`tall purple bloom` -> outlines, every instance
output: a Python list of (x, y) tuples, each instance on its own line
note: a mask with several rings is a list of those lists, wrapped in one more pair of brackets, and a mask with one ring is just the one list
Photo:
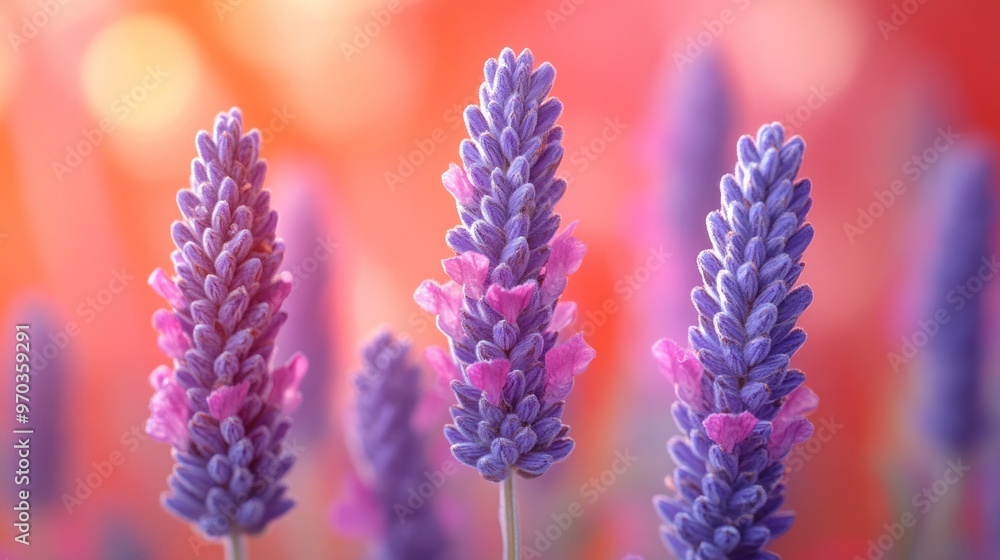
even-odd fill
[(288, 274), (278, 274), (285, 246), (275, 235), (278, 214), (269, 207), (270, 194), (262, 189), (266, 166), (258, 157), (260, 138), (257, 130), (243, 134), (241, 113), (234, 109), (217, 117), (213, 136), (202, 130), (195, 141), (199, 156), (192, 161), (191, 187), (178, 192), (177, 201), (184, 219), (173, 222), (171, 233), (177, 248), (172, 254), (176, 275), (171, 279), (159, 268), (150, 277), (150, 285), (171, 305), (152, 316), (160, 347), (173, 361), (173, 365), (156, 367), (150, 378), (155, 389), (146, 430), (154, 439), (171, 444), (176, 462), (163, 503), (173, 514), (195, 524), (208, 537), (260, 533), (268, 523), (293, 507), (282, 479), (295, 460), (284, 444), (291, 422), (288, 416), (302, 398), (296, 387), (306, 368), (305, 358), (298, 354), (277, 369), (270, 365), (276, 333), (287, 315), (279, 309), (291, 286)]
[[(721, 54), (716, 51), (711, 51), (693, 61), (689, 69), (679, 78), (676, 96), (670, 109), (670, 125), (665, 132), (669, 157), (660, 160), (669, 160), (671, 164), (668, 170), (669, 190), (661, 191), (667, 194), (666, 207), (677, 236), (683, 240), (684, 258), (688, 257), (688, 247), (700, 247), (704, 240), (702, 218), (718, 205), (718, 190), (715, 186), (716, 179), (728, 169), (729, 137), (732, 121), (732, 97), (727, 87)], [(690, 258), (696, 257), (697, 252), (690, 252)], [(671, 78), (675, 74), (671, 65)]]
[(984, 276), (993, 274), (990, 238), (994, 214), (993, 161), (983, 147), (964, 145), (945, 155), (928, 182), (930, 200), (940, 225), (938, 250), (929, 267), (931, 290), (922, 304), (927, 316), (935, 316), (939, 309), (947, 310), (949, 319), (927, 343), (927, 384), (928, 401), (925, 418), (931, 435), (949, 454), (967, 450), (981, 430), (985, 417), (980, 400), (983, 353), (982, 327), (984, 302), (982, 297), (972, 292), (968, 287), (982, 286)]
[(445, 536), (436, 516), (432, 503), (426, 502), (416, 508), (412, 507), (412, 492), (427, 482), (428, 467), (423, 436), (413, 426), (412, 419), (420, 398), (420, 369), (408, 360), (409, 343), (394, 339), (390, 333), (384, 332), (376, 336), (363, 350), (363, 370), (355, 380), (357, 388), (358, 433), (361, 452), (371, 471), (371, 481), (368, 486), (374, 503), (369, 505), (381, 518), (382, 533), (373, 557), (378, 560), (435, 560), (443, 557), (446, 550)]
[(563, 154), (562, 129), (554, 124), (562, 109), (560, 100), (548, 97), (556, 71), (546, 62), (533, 71), (533, 54), (527, 49), (517, 56), (507, 48), (485, 64), (485, 81), (480, 88), (480, 104), (467, 107), (464, 115), (469, 136), (459, 147), (464, 168), (453, 165), (443, 176), (444, 185), (456, 198), (461, 224), (449, 231), (445, 239), (457, 255), (442, 262), (451, 281), (442, 285), (428, 279), (416, 290), (415, 299), (425, 310), (437, 314), (438, 327), (450, 340), (452, 353), (462, 375), (451, 384), (459, 403), (451, 409), (454, 422), (444, 430), (458, 461), (476, 468), (483, 477), (494, 482), (507, 480), (514, 471), (526, 479), (542, 475), (553, 463), (566, 457), (574, 446), (560, 417), (575, 376), (584, 370), (595, 354), (579, 334), (557, 344), (558, 331), (570, 322), (573, 304), (558, 303), (569, 275), (578, 268), (586, 247), (574, 237), (575, 222), (556, 235), (561, 220), (552, 210), (565, 191), (567, 182), (554, 176)]
[(789, 359), (805, 340), (804, 330), (795, 327), (796, 320), (811, 302), (813, 294), (808, 286), (793, 287), (802, 270), (801, 256), (813, 237), (813, 228), (804, 221), (811, 204), (809, 179), (795, 181), (805, 146), (798, 136), (785, 143), (782, 125), (775, 123), (760, 128), (756, 140), (746, 135), (739, 140), (736, 173), (725, 175), (721, 182), (721, 209), (708, 214), (707, 224), (712, 246), (697, 257), (705, 286), (695, 288), (691, 296), (698, 313), (698, 324), (688, 331), (693, 352), (664, 339), (655, 344), (652, 352), (675, 385), (678, 399), (671, 408), (682, 435), (671, 440), (667, 446), (676, 464), (670, 497), (658, 496), (654, 502), (663, 521), (663, 538), (680, 558), (757, 559), (778, 558), (764, 549), (768, 542), (789, 530), (794, 515), (778, 510), (784, 501), (783, 460), (794, 444), (807, 440), (813, 427), (803, 416), (816, 407), (817, 396), (801, 385), (805, 375), (789, 366)]

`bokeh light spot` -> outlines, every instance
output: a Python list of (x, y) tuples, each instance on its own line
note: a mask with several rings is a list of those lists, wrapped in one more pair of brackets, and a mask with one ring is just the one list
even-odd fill
[(115, 126), (142, 131), (156, 130), (168, 124), (184, 111), (195, 96), (203, 71), (199, 53), (190, 35), (182, 28), (168, 18), (153, 13), (128, 17), (110, 25), (99, 33), (89, 45), (84, 57), (81, 76), (83, 88), (90, 110), (99, 119), (109, 119)]
[(804, 101), (799, 98), (812, 87), (824, 87), (835, 92), (841, 91), (855, 74), (866, 44), (861, 20), (862, 16), (856, 8), (845, 2), (786, 2), (751, 4), (732, 28), (732, 37), (726, 37), (730, 44), (740, 46), (731, 50), (731, 55), (736, 61), (744, 82), (754, 84), (746, 90), (755, 96), (762, 96), (780, 104)]

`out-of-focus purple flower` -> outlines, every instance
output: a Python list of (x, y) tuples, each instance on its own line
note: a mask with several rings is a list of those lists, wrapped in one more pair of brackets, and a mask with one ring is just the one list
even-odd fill
[[(691, 248), (690, 258), (694, 258), (703, 246), (705, 237), (702, 217), (719, 206), (718, 178), (727, 170), (730, 142), (729, 135), (732, 124), (733, 103), (726, 83), (721, 55), (716, 51), (710, 50), (694, 61), (678, 80), (678, 88), (670, 108), (669, 123), (665, 132), (668, 156), (658, 160), (670, 162), (667, 178), (669, 189), (663, 189), (671, 223), (684, 248)], [(686, 253), (681, 259), (688, 262)]]
[(293, 433), (297, 441), (310, 441), (322, 438), (327, 432), (332, 413), (331, 390), (334, 353), (330, 314), (323, 312), (323, 304), (331, 288), (329, 262), (337, 246), (322, 217), (322, 198), (319, 191), (313, 186), (322, 180), (298, 169), (293, 175), (285, 175), (284, 180), (291, 182), (290, 191), (283, 199), (288, 203), (281, 208), (284, 214), (294, 216), (283, 229), (283, 238), (287, 246), (285, 262), (292, 275), (293, 288), (283, 305), (289, 317), (278, 336), (275, 357), (278, 362), (290, 359), (294, 352), (281, 349), (292, 347), (309, 357), (310, 368), (314, 373), (303, 378), (300, 389), (302, 393), (310, 396), (295, 413)]
[(387, 331), (377, 336), (363, 351), (363, 370), (356, 380), (358, 391), (358, 435), (360, 454), (359, 475), (348, 477), (342, 489), (343, 497), (331, 511), (333, 525), (342, 533), (369, 538), (378, 542), (373, 555), (377, 558), (408, 558), (411, 553), (419, 557), (442, 557), (445, 547), (445, 541), (433, 510), (433, 505), (422, 496), (417, 504), (412, 501), (422, 487), (434, 483), (427, 479), (427, 466), (423, 436), (416, 424), (417, 409), (420, 405), (420, 370), (408, 360), (409, 343), (395, 341)]
[(159, 334), (159, 346), (173, 361), (172, 367), (160, 366), (150, 375), (154, 389), (146, 431), (155, 439), (172, 444), (177, 463), (169, 480), (170, 493), (163, 497), (163, 506), (176, 515), (195, 524), (208, 538), (240, 533), (255, 534), (292, 507), (283, 478), (296, 459), (284, 444), (291, 422), (289, 416), (301, 399), (297, 386), (307, 367), (305, 357), (296, 354), (283, 366), (271, 368), (275, 335), (287, 316), (279, 309), (291, 286), (288, 276), (278, 272), (285, 244), (276, 238), (277, 213), (270, 209), (270, 194), (262, 188), (267, 165), (259, 159), (260, 137), (256, 130), (243, 134), (241, 113), (236, 108), (216, 118), (214, 133), (200, 132), (195, 140), (199, 156), (192, 161), (191, 187), (180, 191), (176, 200), (184, 218), (173, 223), (171, 233), (177, 248), (172, 254), (176, 275), (171, 279), (159, 268), (150, 275), (150, 284), (171, 306), (154, 313), (153, 323)]
[(659, 135), (654, 161), (659, 182), (655, 191), (655, 205), (658, 221), (663, 224), (670, 254), (668, 270), (654, 276), (654, 283), (662, 289), (652, 288), (646, 297), (655, 298), (658, 313), (651, 314), (651, 330), (681, 337), (689, 323), (684, 319), (690, 307), (687, 301), (691, 286), (701, 281), (696, 268), (690, 265), (705, 246), (707, 238), (703, 218), (720, 204), (719, 179), (730, 167), (733, 100), (727, 84), (721, 52), (711, 49), (696, 59), (678, 77), (674, 64), (669, 65), (667, 74), (676, 87), (672, 88), (673, 97), (665, 103), (662, 130)]
[[(423, 436), (413, 427), (413, 417), (420, 398), (421, 370), (408, 359), (409, 343), (395, 340), (389, 332), (381, 332), (363, 349), (363, 371), (356, 378), (357, 390), (358, 438), (363, 459), (370, 470), (370, 480), (361, 487), (353, 489), (348, 510), (352, 517), (367, 519), (376, 516), (380, 531), (372, 558), (379, 560), (435, 560), (444, 557), (447, 545), (443, 530), (435, 514), (432, 500), (423, 499), (415, 504), (413, 498), (422, 487), (433, 483), (427, 479), (429, 470)], [(341, 526), (347, 525), (344, 507), (336, 516)]]
[(671, 412), (683, 435), (672, 439), (667, 446), (677, 466), (672, 481), (672, 496), (657, 496), (655, 506), (665, 523), (661, 529), (666, 543), (681, 558), (769, 559), (778, 557), (764, 549), (768, 542), (790, 529), (792, 513), (778, 511), (784, 501), (783, 462), (792, 445), (807, 440), (813, 429), (804, 417), (818, 404), (814, 394), (802, 385), (804, 374), (788, 367), (790, 358), (805, 340), (805, 332), (794, 325), (813, 298), (809, 286), (793, 287), (803, 268), (801, 256), (813, 237), (813, 228), (804, 221), (811, 204), (809, 180), (794, 181), (802, 161), (804, 144), (798, 136), (785, 143), (783, 127), (775, 123), (760, 128), (755, 142), (749, 135), (739, 139), (736, 173), (722, 177), (722, 208), (708, 215), (707, 223), (712, 249), (701, 252), (697, 260), (705, 285), (694, 289), (691, 297), (698, 312), (698, 324), (689, 330), (690, 351), (664, 339), (654, 344), (653, 353), (678, 393)]
[(131, 518), (116, 513), (106, 515), (102, 522), (100, 539), (102, 551), (101, 556), (104, 560), (147, 560), (153, 557), (148, 539), (143, 539), (140, 530)]
[(922, 304), (926, 317), (937, 317), (940, 310), (946, 310), (949, 320), (938, 325), (938, 332), (927, 341), (927, 390), (928, 400), (925, 419), (932, 436), (950, 453), (965, 451), (981, 432), (985, 417), (981, 404), (983, 347), (982, 330), (984, 301), (978, 292), (996, 273), (990, 240), (995, 208), (993, 189), (993, 159), (983, 146), (960, 144), (944, 155), (937, 168), (928, 177), (928, 198), (935, 223), (940, 224), (938, 250), (929, 264), (930, 290)]
[[(32, 297), (14, 305), (8, 325), (27, 324), (28, 342), (15, 351), (27, 350), (29, 367), (27, 372), (15, 372), (12, 365), (10, 379), (15, 383), (10, 388), (10, 394), (14, 394), (14, 386), (24, 384), (29, 388), (23, 395), (28, 398), (27, 423), (17, 425), (18, 429), (30, 429), (34, 432), (29, 439), (31, 464), (29, 480), (25, 486), (14, 484), (16, 476), (11, 474), (9, 479), (12, 499), (26, 487), (30, 492), (32, 507), (41, 509), (61, 504), (60, 493), (66, 484), (64, 454), (68, 444), (66, 430), (68, 420), (66, 415), (67, 395), (71, 394), (70, 365), (70, 337), (64, 330), (65, 322), (60, 320), (57, 308), (50, 300)], [(12, 473), (18, 470), (19, 450), (14, 448), (20, 436), (16, 435), (6, 448), (10, 451)]]
[(445, 186), (456, 198), (461, 224), (448, 232), (447, 243), (458, 255), (442, 262), (451, 281), (442, 285), (428, 279), (416, 290), (415, 299), (423, 309), (436, 314), (438, 327), (450, 338), (452, 354), (463, 376), (451, 382), (459, 404), (451, 408), (454, 423), (444, 429), (456, 458), (492, 482), (506, 480), (514, 471), (526, 478), (536, 477), (569, 454), (574, 445), (560, 416), (575, 376), (581, 374), (595, 354), (579, 335), (557, 344), (558, 332), (552, 327), (559, 306), (567, 275), (578, 269), (586, 247), (574, 237), (575, 222), (556, 235), (561, 219), (552, 210), (565, 191), (567, 182), (554, 176), (562, 155), (562, 129), (554, 124), (563, 109), (560, 100), (548, 97), (556, 72), (548, 62), (533, 70), (534, 58), (528, 49), (517, 55), (505, 48), (497, 59), (487, 60), (479, 104), (467, 107), (464, 118), (471, 139), (462, 141), (460, 152), (464, 167), (452, 165), (442, 178)]

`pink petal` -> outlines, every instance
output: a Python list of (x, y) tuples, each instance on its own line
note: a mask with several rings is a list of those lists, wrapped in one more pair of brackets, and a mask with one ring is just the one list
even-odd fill
[(149, 380), (156, 391), (151, 399), (149, 404), (150, 414), (145, 427), (147, 433), (155, 440), (170, 444), (180, 449), (186, 448), (188, 438), (187, 425), (189, 413), (186, 394), (183, 388), (177, 381), (172, 370), (166, 366), (158, 366), (150, 375)]
[(434, 390), (424, 391), (413, 416), (413, 424), (418, 431), (429, 430), (440, 420), (440, 411), (446, 409), (453, 396), (450, 387), (450, 382), (455, 379), (461, 379), (461, 374), (451, 355), (446, 349), (436, 346), (429, 346), (424, 351), (424, 357), (435, 373)]
[(482, 295), (483, 287), (489, 268), (490, 262), (488, 257), (472, 251), (468, 251), (458, 256), (446, 259), (442, 263), (445, 271), (454, 282), (464, 287), (466, 295), (473, 299), (479, 299)]
[(159, 335), (157, 340), (159, 348), (167, 355), (175, 359), (179, 359), (183, 358), (184, 354), (190, 347), (191, 343), (187, 335), (183, 330), (181, 323), (174, 313), (165, 309), (160, 309), (155, 312), (153, 316), (153, 324)]
[(724, 452), (731, 453), (736, 446), (750, 435), (759, 420), (751, 412), (743, 412), (739, 414), (721, 413), (710, 414), (703, 423), (709, 437), (723, 448)]
[(447, 388), (451, 380), (460, 378), (460, 372), (449, 352), (443, 348), (438, 346), (430, 346), (425, 349), (424, 354), (425, 359), (436, 373), (439, 387)]
[(807, 415), (813, 412), (817, 409), (819, 402), (818, 395), (808, 387), (801, 385), (787, 395), (775, 419), (775, 422), (785, 419), (792, 419), (796, 417)]
[(474, 192), (474, 187), (469, 180), (463, 168), (451, 162), (448, 169), (442, 176), (442, 182), (444, 186), (455, 198), (460, 204), (467, 205), (473, 203), (475, 199)]
[(342, 485), (343, 498), (335, 503), (330, 510), (330, 520), (335, 530), (350, 537), (367, 538), (372, 538), (383, 531), (382, 514), (373, 493), (360, 481), (356, 475), (350, 474)]
[(798, 418), (786, 424), (779, 429), (773, 426), (771, 438), (767, 445), (767, 450), (769, 455), (774, 461), (785, 457), (790, 451), (793, 446), (807, 441), (812, 435), (814, 430), (814, 426), (810, 421), (803, 417)]
[(517, 319), (522, 311), (526, 308), (529, 303), (531, 298), (535, 291), (535, 283), (527, 283), (516, 286), (509, 290), (498, 285), (491, 285), (486, 294), (486, 299), (490, 306), (492, 308), (499, 313), (510, 323), (516, 323)]
[(272, 314), (276, 313), (283, 302), (292, 291), (293, 277), (289, 271), (284, 271), (279, 273), (275, 285), (268, 294), (267, 302), (269, 303), (270, 310)]
[(549, 327), (549, 331), (557, 332), (570, 325), (575, 321), (577, 310), (577, 303), (569, 301), (560, 301), (556, 304)]
[(236, 415), (239, 410), (246, 399), (249, 388), (249, 383), (245, 381), (237, 385), (224, 385), (214, 390), (207, 399), (209, 411), (213, 417), (220, 421)]
[(149, 284), (155, 292), (166, 300), (170, 305), (176, 309), (182, 308), (184, 302), (182, 293), (176, 285), (164, 272), (161, 268), (157, 268), (151, 274), (148, 279)]
[(546, 399), (556, 401), (564, 399), (572, 389), (574, 376), (581, 374), (597, 354), (583, 339), (583, 335), (578, 333), (568, 340), (552, 348), (545, 356), (546, 385), (545, 394)]
[(464, 339), (464, 331), (462, 327), (460, 313), (463, 298), (462, 286), (454, 282), (449, 282), (443, 285), (431, 280), (424, 280), (414, 293), (414, 299), (419, 306), (425, 310), (438, 316), (438, 327), (445, 334), (454, 339), (459, 340)]
[(677, 396), (685, 402), (697, 409), (701, 408), (703, 398), (702, 387), (702, 367), (692, 351), (681, 347), (671, 340), (663, 338), (657, 341), (652, 348), (653, 355), (659, 364), (662, 374), (674, 385)]
[(297, 352), (282, 366), (274, 370), (272, 386), (268, 401), (281, 410), (283, 414), (292, 414), (301, 403), (302, 396), (298, 388), (301, 380), (308, 368), (308, 359), (302, 354)]
[(475, 387), (483, 391), (488, 401), (495, 406), (499, 406), (507, 376), (510, 371), (510, 363), (505, 358), (486, 362), (477, 362), (469, 366), (466, 371), (470, 383)]
[(813, 425), (804, 418), (818, 407), (818, 397), (812, 390), (805, 386), (799, 386), (786, 397), (778, 413), (772, 421), (772, 434), (767, 446), (767, 450), (772, 458), (782, 458), (790, 451), (792, 446), (804, 442), (812, 435)]
[(567, 283), (567, 276), (578, 269), (586, 252), (586, 246), (573, 236), (579, 221), (574, 221), (561, 232), (552, 238), (549, 245), (551, 250), (548, 261), (545, 266), (545, 278), (542, 288), (542, 294), (545, 302), (553, 301), (561, 295)]
[(573, 236), (579, 224), (578, 220), (571, 223), (551, 239), (550, 244), (551, 251), (549, 259), (546, 265), (546, 271), (557, 274), (567, 275), (577, 271), (586, 252), (586, 247), (583, 243)]
[(156, 390), (160, 389), (170, 382), (173, 378), (173, 370), (167, 366), (162, 365), (155, 368), (151, 373), (148, 379), (152, 387)]

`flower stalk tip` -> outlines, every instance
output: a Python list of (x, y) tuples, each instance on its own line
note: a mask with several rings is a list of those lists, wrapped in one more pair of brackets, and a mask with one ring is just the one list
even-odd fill
[(286, 442), (291, 421), (288, 415), (301, 397), (296, 387), (307, 366), (305, 358), (296, 354), (286, 365), (271, 368), (275, 335), (286, 317), (280, 305), (291, 289), (289, 276), (278, 273), (285, 246), (276, 236), (277, 213), (270, 209), (268, 193), (263, 187), (266, 164), (258, 158), (261, 139), (256, 129), (244, 134), (241, 113), (236, 109), (218, 115), (212, 135), (202, 130), (195, 139), (198, 156), (192, 162), (191, 185), (178, 193), (177, 202), (183, 218), (172, 225), (174, 276), (157, 269), (149, 277), (150, 285), (169, 305), (154, 314), (153, 324), (158, 333), (158, 344), (173, 364), (158, 366), (149, 377), (154, 389), (146, 431), (154, 439), (171, 444), (177, 464), (168, 480), (169, 492), (162, 498), (165, 509), (193, 524), (208, 538), (225, 539), (234, 558), (244, 558), (243, 535), (256, 534), (292, 507), (283, 478), (296, 459)]
[(812, 435), (812, 424), (804, 417), (817, 407), (817, 396), (802, 385), (804, 374), (789, 367), (790, 358), (805, 341), (805, 333), (795, 322), (813, 299), (809, 286), (795, 286), (803, 267), (801, 256), (813, 237), (813, 228), (804, 220), (811, 205), (809, 180), (796, 178), (805, 146), (798, 137), (785, 141), (783, 128), (778, 123), (762, 126), (755, 139), (745, 135), (738, 141), (738, 163), (734, 172), (721, 179), (721, 208), (710, 213), (706, 222), (712, 247), (698, 255), (698, 266), (705, 283), (691, 292), (699, 322), (689, 330), (689, 349), (665, 339), (654, 344), (651, 352), (678, 396), (672, 412), (683, 436), (672, 439), (667, 446), (677, 466), (671, 481), (672, 495), (656, 497), (654, 506), (663, 521), (662, 532), (666, 544), (681, 558), (777, 558), (765, 546), (790, 528), (794, 516), (779, 510), (784, 500), (784, 459), (794, 445), (805, 441)]
[(526, 49), (519, 55), (505, 48), (498, 58), (486, 61), (479, 105), (469, 106), (464, 113), (469, 136), (460, 146), (461, 165), (452, 164), (441, 179), (455, 199), (461, 223), (446, 234), (446, 241), (456, 255), (441, 262), (449, 282), (424, 281), (413, 295), (419, 306), (437, 316), (437, 326), (448, 338), (457, 376), (446, 372), (458, 402), (451, 410), (455, 422), (444, 430), (457, 460), (474, 468), (487, 480), (500, 483), (515, 473), (528, 479), (542, 475), (552, 464), (566, 457), (575, 445), (561, 419), (564, 400), (595, 354), (579, 334), (560, 341), (561, 331), (572, 322), (576, 306), (561, 299), (569, 275), (579, 268), (587, 247), (575, 236), (577, 222), (560, 229), (560, 216), (552, 210), (566, 190), (566, 182), (555, 175), (563, 154), (561, 128), (555, 123), (563, 108), (560, 100), (548, 96), (556, 74), (548, 62), (535, 67), (533, 54)]

